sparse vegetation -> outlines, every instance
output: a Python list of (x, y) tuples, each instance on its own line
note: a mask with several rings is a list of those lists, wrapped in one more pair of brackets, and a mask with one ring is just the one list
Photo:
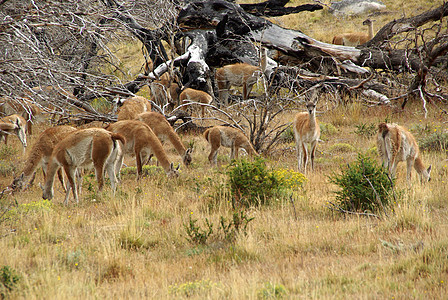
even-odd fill
[[(137, 183), (134, 159), (126, 160), (118, 189), (113, 196), (108, 183), (101, 193), (96, 192), (94, 176), (86, 169), (79, 204), (62, 205), (64, 193), (59, 183), (55, 183), (54, 201), (43, 201), (39, 183), (43, 182), (42, 171), (38, 171), (33, 185), (24, 191), (11, 194), (4, 190), (22, 168), (21, 146), (17, 139), (11, 137), (8, 146), (0, 146), (0, 194), (0, 287), (0, 299), (115, 298), (136, 299), (440, 299), (448, 295), (448, 229), (446, 225), (448, 185), (445, 136), (447, 116), (431, 103), (426, 120), (420, 102), (409, 102), (405, 110), (386, 105), (371, 107), (362, 106), (348, 96), (341, 96), (344, 104), (334, 107), (324, 97), (318, 101), (322, 141), (317, 148), (315, 170), (306, 176), (296, 171), (297, 160), (292, 130), (286, 129), (280, 138), (285, 143), (273, 144), (262, 160), (236, 161), (228, 166), (228, 149), (223, 149), (216, 167), (210, 167), (207, 157), (209, 147), (200, 134), (184, 134), (181, 139), (194, 148), (192, 165), (188, 168), (181, 167), (179, 179), (169, 180), (154, 160), (143, 168), (144, 177)], [(367, 127), (383, 122), (387, 115), (387, 120), (410, 128), (419, 140), (425, 163), (433, 165), (432, 181), (422, 186), (414, 176), (412, 184), (406, 185), (406, 164), (399, 165), (395, 187), (396, 197), (384, 198), (393, 194), (378, 164), (373, 129), (357, 129), (356, 125)], [(336, 31), (354, 31), (365, 16), (336, 18), (326, 10), (274, 18), (282, 26), (301, 30), (310, 36), (326, 42)], [(134, 78), (142, 66), (141, 43), (116, 37), (122, 42), (110, 46), (111, 51), (119, 50), (116, 67), (94, 69), (108, 76), (115, 73), (122, 83)], [(389, 13), (375, 16), (377, 29), (389, 21), (441, 3), (420, 1), (409, 2), (385, 0)], [(335, 200), (335, 191), (343, 188), (327, 176), (344, 171), (347, 176), (340, 179), (349, 197), (340, 203), (348, 210), (373, 212), (382, 218), (372, 218), (359, 214), (338, 214), (328, 209), (328, 203)], [(293, 100), (270, 126), (289, 124), (297, 111)], [(39, 133), (48, 127), (48, 123), (36, 123), (34, 135), (28, 138), (28, 154)], [(383, 215), (372, 188), (362, 175), (366, 175), (383, 201), (387, 215)], [(248, 174), (236, 173), (231, 187), (229, 171), (236, 166)], [(99, 101), (93, 104), (98, 111), (109, 110), (109, 104)], [(170, 158), (180, 163), (177, 153), (165, 143)], [(216, 125), (217, 120), (204, 120), (204, 126)], [(294, 0), (287, 5), (299, 5), (307, 2)], [(148, 95), (147, 87), (138, 93)], [(357, 152), (366, 153), (360, 161)], [(440, 87), (446, 94), (446, 84)], [(26, 67), (14, 62), (19, 69)]]

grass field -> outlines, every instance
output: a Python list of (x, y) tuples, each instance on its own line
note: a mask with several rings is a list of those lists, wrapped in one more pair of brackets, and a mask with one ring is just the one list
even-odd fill
[[(337, 186), (330, 183), (329, 176), (340, 171), (341, 167), (356, 160), (358, 153), (369, 153), (376, 157), (375, 133), (377, 124), (386, 120), (407, 126), (420, 142), (433, 133), (447, 131), (447, 118), (439, 105), (428, 105), (428, 117), (424, 118), (421, 103), (410, 103), (403, 112), (391, 107), (367, 107), (357, 102), (327, 110), (324, 102), (318, 102), (318, 117), (322, 127), (322, 141), (318, 146), (315, 172), (309, 172), (303, 187), (293, 189), (293, 205), (289, 197), (279, 196), (269, 205), (245, 210), (246, 217), (254, 219), (233, 240), (223, 238), (219, 226), (221, 217), (231, 221), (233, 210), (227, 184), (228, 149), (220, 149), (217, 168), (210, 167), (207, 158), (209, 147), (201, 135), (181, 135), (184, 144), (194, 145), (193, 162), (189, 169), (182, 166), (179, 178), (169, 180), (155, 164), (146, 167), (147, 176), (137, 183), (134, 168), (125, 168), (118, 191), (113, 197), (109, 184), (102, 193), (96, 192), (96, 181), (89, 174), (84, 177), (79, 206), (71, 202), (67, 207), (62, 204), (64, 197), (60, 184), (55, 182), (55, 199), (46, 202), (41, 199), (42, 192), (37, 183), (42, 182), (42, 173), (38, 171), (34, 186), (25, 191), (2, 197), (2, 204), (15, 204), (7, 212), (3, 205), (0, 215), (0, 297), (35, 299), (98, 298), (201, 299), (268, 299), (275, 298), (298, 299), (446, 299), (448, 292), (448, 164), (446, 151), (423, 151), (422, 156), (426, 166), (432, 165), (432, 180), (422, 186), (414, 170), (411, 186), (406, 183), (405, 162), (399, 165), (396, 188), (397, 199), (385, 212), (378, 212), (379, 218), (344, 214), (330, 210), (327, 203), (334, 201)], [(7, 186), (24, 166), (20, 142), (13, 136), (8, 146), (0, 145), (0, 190)], [(269, 168), (279, 171), (298, 169), (294, 142), (286, 141), (265, 157)], [(300, 30), (325, 42), (323, 28), (331, 24), (333, 17), (325, 12), (317, 12), (315, 25), (302, 25), (309, 30), (313, 27), (316, 34)], [(414, 6), (408, 8), (404, 1), (385, 1), (399, 18), (402, 9), (411, 13)], [(188, 240), (189, 220), (196, 221), (194, 233), (208, 237), (204, 243)], [(49, 126), (40, 122), (27, 144), (32, 145), (39, 133)], [(165, 145), (172, 162), (180, 163), (181, 159), (170, 145)], [(280, 116), (285, 121), (293, 121), (294, 111)], [(207, 236), (206, 219), (213, 225), (213, 233)], [(125, 162), (133, 167), (133, 159)], [(292, 26), (284, 20), (283, 26)]]

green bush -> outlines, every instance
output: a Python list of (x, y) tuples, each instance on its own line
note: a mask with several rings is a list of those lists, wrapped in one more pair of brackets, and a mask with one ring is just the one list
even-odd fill
[(427, 136), (426, 136), (421, 140), (420, 145), (420, 149), (422, 150), (435, 151), (448, 151), (448, 132), (437, 131)]
[(270, 282), (267, 282), (262, 289), (259, 290), (257, 294), (259, 300), (260, 299), (276, 299), (283, 298), (287, 295), (287, 291), (285, 287), (281, 284), (274, 284)]
[(227, 185), (230, 190), (233, 208), (240, 207), (247, 207), (263, 205), (272, 203), (274, 199), (288, 195), (302, 188), (306, 178), (303, 174), (287, 169), (282, 169), (268, 170), (264, 159), (260, 157), (256, 157), (252, 162), (244, 160), (233, 161), (227, 170), (228, 180)]
[(187, 236), (188, 241), (192, 243), (193, 244), (206, 244), (207, 240), (213, 233), (213, 225), (206, 217), (205, 221), (207, 229), (202, 229), (200, 225), (197, 225), (197, 219), (193, 219), (191, 215), (189, 217), (189, 222), (183, 226), (186, 230)]
[(358, 125), (356, 125), (355, 134), (359, 135), (360, 136), (368, 138), (376, 134), (377, 132), (377, 127), (376, 125), (372, 123), (368, 124), (366, 123), (362, 123)]
[(367, 211), (374, 212), (380, 209), (387, 206), (392, 202), (393, 188), (393, 183), (389, 178), (386, 170), (378, 164), (374, 158), (359, 154), (357, 161), (342, 168), (341, 174), (334, 174), (329, 177), (330, 181), (338, 186), (342, 189), (336, 192), (337, 205), (341, 208), (348, 211)]
[(248, 161), (244, 159), (233, 161), (227, 171), (229, 185), (232, 197), (232, 201), (233, 207), (241, 206), (246, 207), (257, 206), (265, 204), (269, 204), (281, 188), (281, 180), (272, 172), (267, 169), (264, 159), (256, 156), (253, 162)]
[(20, 278), (12, 268), (8, 266), (3, 266), (0, 270), (0, 299), (2, 299), (6, 298), (7, 294), (14, 288), (20, 279)]

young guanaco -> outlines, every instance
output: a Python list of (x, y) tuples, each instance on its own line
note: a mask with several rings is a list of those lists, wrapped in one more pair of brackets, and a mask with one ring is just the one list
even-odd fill
[(239, 148), (245, 149), (249, 156), (258, 155), (256, 151), (253, 147), (249, 140), (241, 130), (235, 128), (223, 126), (216, 126), (206, 130), (203, 134), (205, 138), (209, 143), (211, 147), (210, 153), (208, 157), (209, 162), (213, 165), (217, 165), (217, 156), (218, 150), (221, 146), (231, 148), (230, 159), (238, 159), (238, 154)]

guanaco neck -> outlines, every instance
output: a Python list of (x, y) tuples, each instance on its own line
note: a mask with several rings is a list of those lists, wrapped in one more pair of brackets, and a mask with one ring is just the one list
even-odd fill
[(29, 157), (26, 162), (23, 172), (25, 179), (33, 175), (39, 164), (42, 159), (42, 153), (39, 151), (34, 151), (32, 152), (31, 152)]
[(161, 165), (167, 173), (170, 171), (170, 163), (168, 157), (161, 144), (162, 143), (153, 143), (152, 148), (154, 154)]
[(179, 137), (174, 131), (170, 130), (169, 130), (167, 134), (168, 138), (173, 145), (176, 150), (179, 154), (179, 155), (184, 156), (186, 151), (186, 149)]
[(373, 22), (370, 22), (368, 25), (368, 32), (369, 40), (373, 38), (374, 34), (373, 29)]
[(314, 109), (310, 114), (309, 112), (309, 117), (310, 125), (309, 123), (310, 129), (314, 130), (315, 129), (317, 124), (316, 125), (316, 121), (315, 114), (316, 110)]

